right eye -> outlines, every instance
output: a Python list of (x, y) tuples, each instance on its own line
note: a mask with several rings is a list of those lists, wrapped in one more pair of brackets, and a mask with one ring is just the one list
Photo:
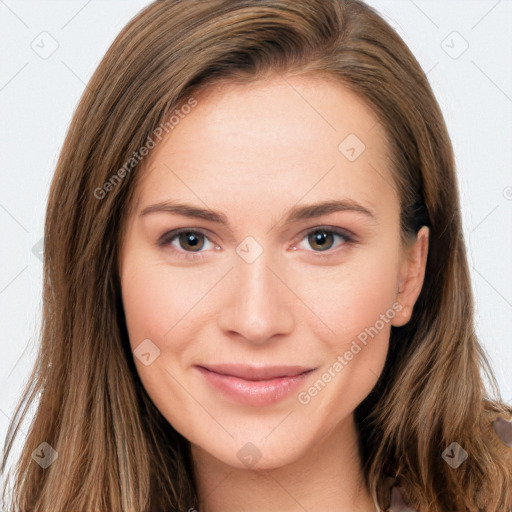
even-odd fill
[[(172, 251), (176, 253), (178, 257), (193, 259), (202, 258), (203, 248), (213, 248), (215, 245), (202, 230), (188, 228), (171, 231), (162, 236), (159, 241), (159, 245), (172, 247)], [(210, 247), (206, 246), (209, 242)]]

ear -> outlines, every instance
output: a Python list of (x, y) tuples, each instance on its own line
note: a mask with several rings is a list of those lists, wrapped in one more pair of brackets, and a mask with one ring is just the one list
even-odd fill
[(396, 301), (403, 307), (397, 313), (391, 322), (393, 326), (398, 327), (405, 325), (411, 318), (414, 305), (421, 291), (423, 285), (428, 252), (429, 234), (429, 228), (424, 226), (418, 231), (415, 241), (404, 249), (400, 264)]

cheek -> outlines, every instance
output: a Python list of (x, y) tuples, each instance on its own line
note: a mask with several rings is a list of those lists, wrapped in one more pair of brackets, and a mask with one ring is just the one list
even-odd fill
[[(179, 383), (184, 380), (181, 374), (183, 359), (201, 321), (198, 316), (202, 315), (200, 298), (205, 295), (211, 285), (208, 279), (201, 288), (191, 286), (186, 272), (155, 261), (151, 256), (141, 251), (133, 251), (124, 259), (121, 280), (122, 298), (130, 344), (134, 354), (134, 361), (143, 386), (155, 405), (171, 424), (183, 425), (189, 430), (194, 423), (190, 408), (189, 398)], [(147, 366), (137, 355), (136, 349), (139, 345), (150, 351), (152, 360)], [(150, 344), (140, 345), (148, 338), (161, 352), (156, 356), (155, 348)], [(181, 411), (178, 418), (175, 411)]]
[(133, 266), (134, 270), (127, 264), (125, 277), (121, 281), (123, 305), (131, 344), (133, 349), (142, 340), (148, 338), (152, 340), (161, 340), (166, 331), (170, 329), (175, 321), (175, 315), (177, 303), (176, 296), (164, 283), (157, 269), (149, 269), (144, 266)]
[(322, 340), (326, 355), (323, 367), (323, 372), (311, 390), (305, 390), (305, 400), (316, 400), (315, 396), (325, 387), (329, 390), (317, 405), (323, 400), (326, 405), (325, 410), (336, 410), (334, 421), (357, 406), (368, 394), (376, 383), (383, 369), (388, 351), (391, 322), (400, 307), (395, 301), (398, 271), (398, 253), (389, 244), (380, 250), (354, 252), (354, 257), (334, 270), (322, 275), (316, 274), (315, 286), (302, 289), (305, 299), (321, 322), (316, 322), (316, 337)]
[(191, 308), (193, 302), (197, 300), (196, 295), (201, 291), (186, 285), (186, 272), (173, 271), (147, 254), (135, 252), (127, 255), (123, 263), (123, 273), (121, 280), (122, 298), (130, 340), (134, 345), (140, 339), (148, 338), (162, 341), (169, 334), (180, 324), (180, 318), (184, 317)]
[(316, 338), (321, 339), (325, 355), (322, 370), (316, 381), (299, 395), (299, 403), (310, 407), (309, 412), (321, 415), (327, 428), (339, 421), (357, 407), (374, 387), (383, 369), (388, 351), (391, 322), (400, 307), (395, 301), (397, 276), (396, 259), (388, 250), (376, 257), (362, 257), (355, 262), (339, 267), (335, 272), (322, 276), (314, 282), (319, 286), (302, 289), (320, 322), (316, 322)]
[[(314, 287), (309, 279), (305, 284), (303, 277), (297, 276), (295, 286), (301, 290), (298, 294), (315, 314), (320, 321), (317, 325), (322, 325), (322, 333), (329, 332), (335, 344), (354, 338), (366, 328), (373, 326), (383, 315), (394, 316), (393, 304), (396, 298), (398, 273), (397, 268), (397, 256), (391, 249), (375, 253), (359, 253), (360, 257), (355, 254), (347, 263), (327, 272), (315, 272)], [(339, 349), (344, 348), (342, 343)]]

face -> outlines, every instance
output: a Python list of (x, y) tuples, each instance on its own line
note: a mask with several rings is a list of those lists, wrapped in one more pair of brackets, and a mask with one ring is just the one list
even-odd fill
[(150, 154), (136, 191), (135, 208), (126, 223), (120, 255), (120, 279), (128, 331), (138, 373), (149, 396), (171, 425), (196, 446), (231, 466), (244, 467), (257, 461), (258, 468), (274, 468), (291, 462), (307, 452), (326, 435), (345, 424), (376, 383), (385, 363), (391, 326), (405, 324), (422, 285), (426, 237), (407, 247), (401, 245), (399, 222), (400, 207), (391, 172), (385, 133), (372, 112), (360, 98), (338, 83), (318, 78), (293, 77), (245, 85), (235, 84), (209, 89), (196, 98), (197, 104)]

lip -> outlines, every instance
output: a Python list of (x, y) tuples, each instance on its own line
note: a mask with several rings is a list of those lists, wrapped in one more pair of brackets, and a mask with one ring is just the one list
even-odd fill
[(285, 398), (292, 392), (300, 387), (314, 369), (300, 366), (281, 366), (255, 367), (243, 365), (221, 364), (219, 365), (197, 366), (195, 367), (212, 387), (219, 391), (228, 399), (240, 404), (258, 406), (271, 405)]

